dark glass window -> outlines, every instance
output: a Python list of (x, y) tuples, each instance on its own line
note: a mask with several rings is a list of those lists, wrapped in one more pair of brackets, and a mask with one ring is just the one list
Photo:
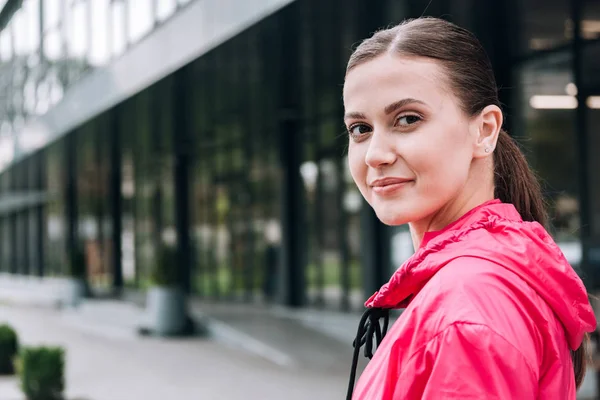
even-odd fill
[(570, 1), (566, 0), (515, 0), (514, 3), (513, 15), (517, 17), (519, 22), (516, 28), (520, 36), (519, 45), (520, 53), (527, 53), (542, 50), (547, 50), (568, 43), (573, 37), (573, 23), (570, 17)]
[(574, 84), (571, 66), (572, 60), (569, 51), (550, 55), (527, 63), (518, 69), (519, 108), (521, 112), (514, 134), (520, 141), (533, 168), (542, 181), (545, 194), (549, 202), (554, 234), (559, 242), (577, 240), (580, 223), (579, 218), (578, 183), (576, 178), (579, 168), (576, 147), (575, 122), (577, 101), (574, 95), (577, 89)]
[(66, 167), (65, 140), (61, 140), (56, 143), (51, 145), (47, 150), (46, 165), (48, 202), (45, 209), (46, 211), (45, 221), (46, 231), (46, 247), (44, 252), (46, 259), (46, 269), (47, 275), (61, 275), (67, 272), (67, 261), (66, 246), (67, 232), (66, 209)]

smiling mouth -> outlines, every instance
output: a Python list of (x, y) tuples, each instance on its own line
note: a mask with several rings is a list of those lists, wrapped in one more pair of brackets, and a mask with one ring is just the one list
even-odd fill
[(409, 184), (413, 182), (412, 180), (394, 178), (390, 179), (377, 180), (370, 185), (374, 193), (378, 194), (383, 196), (393, 194), (400, 190), (404, 188)]

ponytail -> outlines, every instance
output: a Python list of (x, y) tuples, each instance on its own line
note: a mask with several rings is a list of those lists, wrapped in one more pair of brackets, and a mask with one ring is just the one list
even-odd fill
[[(525, 157), (515, 142), (505, 131), (501, 129), (494, 155), (494, 171), (495, 197), (506, 203), (512, 203), (525, 221), (537, 221), (547, 228), (548, 219), (540, 185), (534, 174), (530, 168)], [(586, 334), (582, 343), (577, 350), (571, 351), (576, 387), (579, 388), (583, 381), (585, 375), (588, 357), (587, 348), (590, 337)]]
[(525, 221), (535, 221), (548, 228), (547, 223), (548, 219), (540, 185), (534, 174), (530, 168), (525, 157), (514, 140), (502, 129), (499, 134), (498, 143), (494, 155), (494, 171), (495, 197), (506, 203), (510, 203), (514, 205), (517, 210)]

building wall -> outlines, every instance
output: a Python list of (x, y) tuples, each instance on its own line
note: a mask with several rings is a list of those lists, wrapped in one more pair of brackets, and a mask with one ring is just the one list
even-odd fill
[[(543, 183), (552, 219), (552, 232), (576, 267), (584, 261), (587, 283), (594, 286), (594, 245), (597, 241), (600, 209), (594, 152), (599, 124), (595, 96), (600, 95), (594, 55), (599, 45), (600, 11), (594, 2), (524, 1), (508, 0), (491, 4), (465, 0), (429, 1), (299, 0), (254, 25), (189, 64), (91, 120), (0, 174), (0, 194), (45, 190), (48, 202), (5, 212), (0, 217), (0, 271), (65, 275), (76, 247), (84, 248), (91, 287), (98, 292), (120, 286), (142, 290), (149, 286), (160, 243), (175, 241), (180, 245), (176, 267), (189, 293), (209, 299), (284, 303), (341, 309), (360, 308), (364, 298), (375, 290), (410, 253), (405, 227), (382, 227), (350, 180), (344, 155), (347, 141), (342, 121), (341, 91), (346, 63), (354, 44), (377, 29), (420, 14), (447, 17), (473, 30), (481, 38), (494, 63), (510, 133), (518, 139)], [(580, 14), (580, 35), (575, 35), (568, 20)]]

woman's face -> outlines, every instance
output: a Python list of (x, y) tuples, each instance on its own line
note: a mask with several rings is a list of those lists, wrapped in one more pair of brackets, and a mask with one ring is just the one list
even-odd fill
[(350, 171), (360, 191), (382, 222), (389, 225), (398, 225), (431, 219), (439, 212), (453, 203), (460, 203), (473, 185), (469, 183), (473, 161), (481, 150), (479, 127), (475, 118), (469, 118), (460, 108), (460, 104), (445, 82), (443, 70), (435, 61), (423, 58), (403, 57), (386, 54), (353, 68), (347, 75), (344, 88), (345, 123), (350, 135), (348, 155)]

